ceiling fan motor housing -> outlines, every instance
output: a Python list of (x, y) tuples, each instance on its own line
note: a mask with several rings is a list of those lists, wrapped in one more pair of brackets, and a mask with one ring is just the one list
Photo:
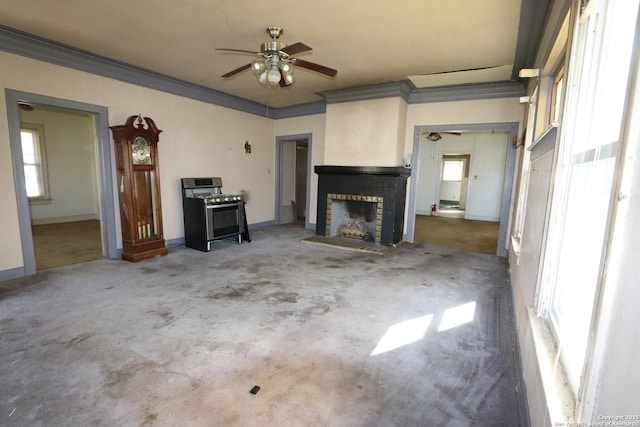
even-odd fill
[(264, 54), (276, 54), (284, 48), (286, 47), (286, 43), (280, 42), (274, 40), (272, 41), (268, 41), (264, 42), (261, 46), (261, 52)]

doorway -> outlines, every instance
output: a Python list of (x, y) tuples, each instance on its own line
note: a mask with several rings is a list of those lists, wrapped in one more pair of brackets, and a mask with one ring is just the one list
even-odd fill
[(310, 135), (294, 135), (283, 137), (277, 137), (276, 142), (277, 169), (276, 180), (276, 223), (306, 228), (308, 224), (308, 217), (309, 197), (308, 192), (310, 176), (309, 168), (310, 160), (310, 150), (311, 140)]
[[(29, 93), (6, 90), (6, 96), (12, 163), (15, 171), (23, 171), (15, 174), (15, 186), (25, 275), (35, 274), (38, 270), (72, 263), (88, 261), (85, 257), (95, 258), (106, 257), (113, 259), (118, 258), (111, 165), (111, 153), (107, 110), (103, 107)], [(30, 155), (35, 146), (33, 141), (23, 140), (23, 130), (40, 129), (42, 141), (39, 158), (47, 163), (35, 180), (31, 162), (35, 157)], [(63, 254), (65, 247), (70, 249), (66, 261), (43, 262), (41, 238), (48, 239), (48, 251), (57, 256)], [(34, 182), (41, 186), (34, 198)]]
[(469, 183), (469, 173), (471, 158), (471, 154), (444, 154), (440, 163), (441, 171), (438, 192), (438, 199), (437, 208), (440, 215), (453, 218), (464, 218), (465, 214)]
[(97, 187), (97, 166), (95, 149), (93, 116), (87, 113), (24, 103), (19, 103), (20, 113), (22, 154), (36, 264), (36, 271), (103, 258), (103, 249)]
[(498, 229), (495, 254), (499, 256), (507, 256), (507, 239), (512, 183), (515, 166), (515, 146), (510, 142), (517, 136), (518, 122), (511, 123), (491, 123), (429, 126), (416, 126), (414, 132), (413, 152), (411, 158), (411, 176), (406, 223), (406, 240), (415, 241), (418, 216), (430, 216), (432, 206), (440, 204), (440, 199), (447, 200), (446, 196), (440, 197), (440, 185), (444, 155), (455, 155), (470, 154), (468, 163), (469, 168), (466, 199), (464, 203), (464, 216), (466, 220), (494, 222)]

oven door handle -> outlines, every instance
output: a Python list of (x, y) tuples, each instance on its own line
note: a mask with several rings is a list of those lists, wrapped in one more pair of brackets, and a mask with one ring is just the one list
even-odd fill
[(233, 203), (227, 203), (215, 205), (207, 205), (206, 208), (209, 209), (216, 209), (228, 207), (232, 207), (239, 206), (239, 203), (235, 203), (231, 202)]

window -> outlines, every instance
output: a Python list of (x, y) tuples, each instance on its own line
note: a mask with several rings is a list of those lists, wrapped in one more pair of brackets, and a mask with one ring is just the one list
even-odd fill
[(514, 250), (517, 254), (520, 249), (520, 241), (523, 232), (529, 181), (530, 169), (530, 148), (532, 144), (537, 110), (537, 97), (538, 89), (536, 88), (530, 98), (527, 116), (527, 124), (522, 139), (522, 159), (519, 185), (517, 190), (515, 210), (516, 210), (512, 235), (515, 240), (511, 240), (514, 246)]
[(574, 395), (578, 396), (589, 343), (589, 336), (597, 292), (601, 279), (615, 172), (617, 149), (624, 108), (639, 0), (627, 1), (591, 0), (580, 17), (576, 44), (573, 50), (567, 83), (567, 100), (560, 146), (558, 170), (554, 200), (552, 225), (549, 231), (538, 312), (547, 318), (556, 338), (561, 362)]
[(49, 193), (48, 189), (44, 146), (43, 129), (41, 125), (23, 124), (21, 130), (21, 141), (25, 179), (26, 189), (27, 195), (30, 200), (45, 200), (49, 199)]
[(464, 160), (443, 160), (443, 181), (461, 181), (463, 176), (464, 168)]
[(552, 105), (550, 119), (551, 123), (555, 123), (559, 122), (560, 118), (560, 108), (562, 97), (562, 93), (564, 85), (564, 68), (562, 68), (555, 78), (553, 87), (552, 96)]

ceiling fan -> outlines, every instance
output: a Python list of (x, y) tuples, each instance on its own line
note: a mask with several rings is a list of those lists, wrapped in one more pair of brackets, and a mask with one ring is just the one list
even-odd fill
[(431, 132), (425, 137), (429, 140), (434, 142), (439, 140), (442, 138), (441, 134), (448, 134), (460, 136), (462, 132)]
[(23, 101), (18, 101), (18, 107), (25, 111), (33, 111), (34, 109), (34, 108), (30, 103)]
[(261, 44), (260, 52), (239, 49), (225, 48), (217, 48), (216, 50), (236, 53), (256, 55), (262, 58), (237, 68), (223, 75), (222, 78), (229, 78), (247, 69), (251, 68), (256, 75), (260, 83), (264, 84), (268, 83), (273, 86), (279, 85), (283, 87), (291, 85), (294, 81), (292, 73), (294, 65), (303, 68), (307, 69), (332, 77), (336, 76), (337, 70), (311, 62), (297, 58), (291, 56), (312, 50), (312, 48), (300, 42), (288, 46), (277, 40), (284, 31), (281, 27), (273, 26), (269, 26), (266, 30), (272, 39)]

